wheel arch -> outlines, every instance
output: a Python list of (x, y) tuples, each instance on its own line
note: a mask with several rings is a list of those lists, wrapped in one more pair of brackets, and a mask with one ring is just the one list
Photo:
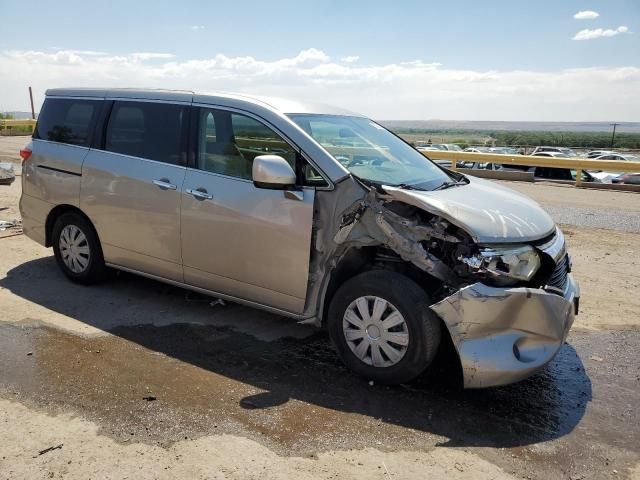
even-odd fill
[(323, 297), (321, 315), (322, 326), (325, 326), (330, 304), (335, 293), (340, 286), (351, 278), (363, 272), (376, 269), (385, 270), (391, 270), (404, 275), (414, 281), (430, 296), (437, 297), (434, 293), (442, 286), (442, 282), (436, 278), (421, 270), (411, 263), (401, 259), (394, 252), (377, 246), (353, 247), (344, 253), (330, 273), (330, 278)]
[(45, 224), (45, 246), (50, 248), (53, 244), (53, 229), (56, 222), (63, 214), (70, 213), (75, 213), (83, 217), (88, 222), (99, 241), (99, 236), (93, 223), (89, 217), (78, 207), (68, 204), (61, 204), (53, 208), (48, 215)]
[(353, 247), (346, 251), (339, 260), (335, 267), (330, 271), (330, 278), (323, 297), (321, 305), (321, 321), (323, 326), (325, 325), (330, 303), (339, 286), (351, 278), (371, 268), (375, 259), (377, 247)]

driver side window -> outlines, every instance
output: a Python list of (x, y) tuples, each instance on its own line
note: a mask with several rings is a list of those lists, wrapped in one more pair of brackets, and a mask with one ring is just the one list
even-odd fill
[(200, 115), (198, 141), (198, 168), (210, 172), (250, 180), (252, 179), (252, 167), (254, 158), (259, 155), (270, 154), (277, 154), (284, 158), (295, 168), (297, 153), (275, 132), (253, 118), (223, 110), (207, 109), (200, 109)]
[(201, 108), (199, 113), (198, 152), (197, 167), (202, 170), (238, 178), (251, 180), (253, 161), (256, 156), (269, 154), (278, 155), (285, 159), (291, 166), (302, 184), (306, 185), (327, 186), (325, 180), (277, 133), (259, 121), (249, 116), (223, 110)]

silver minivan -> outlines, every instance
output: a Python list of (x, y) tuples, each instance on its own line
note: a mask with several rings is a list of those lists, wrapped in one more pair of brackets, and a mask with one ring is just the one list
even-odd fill
[(360, 375), (387, 384), (408, 382), (425, 371), (449, 335), (459, 359), (466, 388), (501, 385), (521, 380), (545, 366), (559, 350), (578, 311), (579, 289), (570, 272), (571, 264), (562, 232), (534, 201), (500, 185), (443, 169), (377, 123), (358, 114), (314, 103), (252, 98), (242, 95), (153, 90), (49, 89), (31, 143), (20, 152), (24, 160), (20, 206), (25, 234), (40, 244), (53, 247), (57, 263), (68, 278), (83, 285), (101, 281), (112, 267), (326, 327), (344, 364)]

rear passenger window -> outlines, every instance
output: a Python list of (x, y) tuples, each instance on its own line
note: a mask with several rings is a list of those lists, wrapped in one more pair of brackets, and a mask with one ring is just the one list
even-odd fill
[(186, 158), (186, 135), (185, 128), (188, 110), (186, 106), (173, 104), (138, 102), (122, 102), (116, 101), (113, 107), (108, 124), (105, 142), (105, 150), (118, 153), (174, 164), (183, 164)]
[(91, 136), (102, 101), (98, 100), (86, 100), (46, 98), (32, 138), (82, 146), (89, 146)]

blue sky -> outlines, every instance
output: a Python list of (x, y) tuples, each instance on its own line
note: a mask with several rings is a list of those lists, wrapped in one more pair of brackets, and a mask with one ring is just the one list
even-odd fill
[[(378, 117), (522, 120), (583, 120), (606, 119), (640, 120), (638, 100), (623, 101), (638, 92), (640, 60), (640, 0), (576, 1), (382, 1), (313, 1), (171, 2), (119, 1), (99, 2), (61, 1), (53, 8), (51, 3), (0, 1), (3, 40), (0, 49), (0, 68), (20, 67), (33, 74), (39, 99), (46, 86), (70, 85), (131, 86), (236, 90), (270, 94), (312, 95), (329, 103), (340, 103)], [(24, 79), (11, 72), (0, 84), (7, 82), (0, 96), (0, 110), (24, 107), (19, 93)], [(573, 16), (580, 11), (598, 12), (595, 18), (577, 19)], [(304, 51), (316, 52), (284, 66), (278, 62), (296, 58)], [(459, 104), (455, 107), (438, 98), (433, 88)], [(371, 94), (395, 97), (376, 104), (371, 101)], [(557, 88), (553, 82), (576, 82), (572, 89)], [(590, 110), (583, 107), (585, 100), (601, 97)], [(549, 98), (561, 106), (544, 110)], [(137, 53), (156, 53), (154, 57), (131, 57)], [(492, 92), (485, 100), (477, 98), (488, 90)], [(584, 40), (573, 39), (582, 29)], [(421, 85), (431, 90), (420, 95)], [(240, 59), (253, 58), (252, 66)], [(576, 111), (567, 97), (580, 107)], [(574, 90), (584, 88), (584, 96)]]

